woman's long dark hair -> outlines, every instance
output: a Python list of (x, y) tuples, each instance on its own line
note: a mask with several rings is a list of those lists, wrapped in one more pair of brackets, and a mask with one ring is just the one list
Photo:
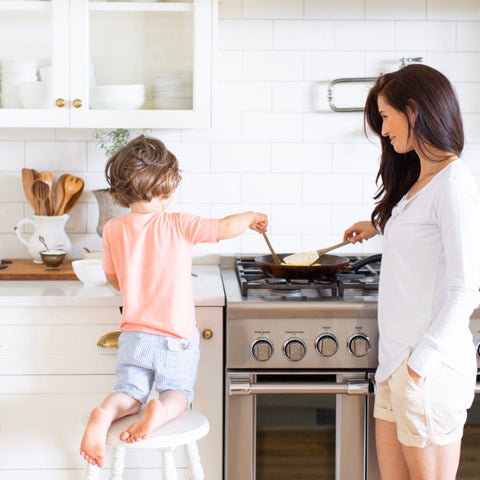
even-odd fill
[[(387, 104), (405, 115), (409, 126), (409, 134), (413, 136), (416, 149), (430, 161), (442, 161), (453, 155), (460, 156), (464, 145), (464, 133), (458, 100), (451, 84), (445, 76), (433, 68), (419, 64), (412, 64), (392, 73), (380, 75), (368, 95), (365, 108), (365, 131), (369, 127), (380, 139), (382, 148), (381, 163), (376, 179), (377, 185), (381, 182), (374, 198), (377, 202), (371, 217), (373, 223), (383, 230), (393, 208), (417, 180), (420, 172), (420, 159), (415, 151), (400, 154), (394, 150), (388, 137), (382, 137), (382, 119), (378, 111), (378, 97), (381, 93)], [(412, 125), (407, 114), (407, 106), (413, 110), (415, 118), (414, 125)], [(444, 152), (449, 152), (447, 156), (434, 155), (431, 148)]]

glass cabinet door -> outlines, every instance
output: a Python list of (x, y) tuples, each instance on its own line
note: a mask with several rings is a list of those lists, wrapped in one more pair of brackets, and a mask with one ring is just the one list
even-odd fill
[(62, 0), (2, 0), (0, 6), (0, 127), (46, 126), (68, 126), (69, 114), (66, 106), (69, 93), (68, 78), (69, 72), (68, 68), (69, 54), (68, 43), (63, 39), (68, 38), (69, 10), (68, 2)]
[(72, 0), (72, 48), (71, 93), (72, 98), (71, 125), (77, 127), (122, 128), (189, 128), (209, 125), (211, 106), (211, 65), (212, 11), (211, 0), (175, 1), (107, 1), (89, 0), (87, 9), (83, 8), (82, 0)]

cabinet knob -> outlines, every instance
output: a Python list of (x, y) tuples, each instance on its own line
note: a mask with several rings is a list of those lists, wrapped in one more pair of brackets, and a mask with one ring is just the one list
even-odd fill
[(118, 348), (118, 343), (119, 337), (121, 333), (120, 331), (113, 331), (115, 332), (110, 332), (102, 336), (97, 342), (97, 346), (104, 348)]
[(60, 108), (64, 107), (66, 103), (64, 99), (62, 98), (57, 98), (56, 103), (55, 101), (56, 106)]
[(203, 338), (207, 340), (211, 339), (213, 336), (213, 331), (210, 329), (205, 329), (202, 333)]
[(82, 107), (82, 101), (79, 99), (74, 99), (72, 103), (72, 104), (74, 108), (78, 108)]

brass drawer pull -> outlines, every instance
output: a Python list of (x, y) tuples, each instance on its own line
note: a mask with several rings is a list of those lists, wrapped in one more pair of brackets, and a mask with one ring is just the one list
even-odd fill
[(118, 343), (119, 337), (121, 333), (120, 331), (113, 331), (115, 332), (110, 332), (104, 335), (98, 340), (97, 345), (98, 346), (104, 348), (118, 348)]
[(63, 108), (66, 104), (65, 100), (62, 98), (58, 98), (55, 103), (56, 103), (56, 106), (60, 108)]
[(210, 340), (213, 336), (213, 331), (210, 329), (205, 329), (202, 333), (203, 338), (206, 340)]

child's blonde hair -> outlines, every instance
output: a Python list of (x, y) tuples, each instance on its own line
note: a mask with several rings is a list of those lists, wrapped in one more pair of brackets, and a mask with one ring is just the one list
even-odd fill
[(114, 153), (107, 163), (105, 171), (107, 180), (110, 186), (110, 192), (115, 202), (125, 207), (130, 207), (132, 203), (139, 201), (151, 201), (154, 197), (167, 198), (173, 194), (182, 178), (180, 172), (177, 159), (165, 146), (160, 140), (142, 135), (134, 139)]

